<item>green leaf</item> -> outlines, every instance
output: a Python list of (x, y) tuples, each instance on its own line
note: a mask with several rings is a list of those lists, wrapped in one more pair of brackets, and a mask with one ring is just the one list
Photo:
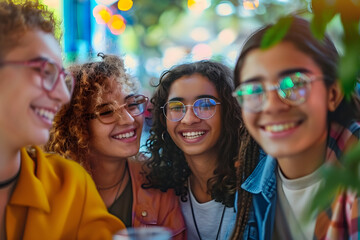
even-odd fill
[(324, 9), (323, 11), (316, 13), (314, 13), (314, 17), (312, 19), (310, 24), (310, 28), (312, 32), (315, 37), (316, 38), (320, 40), (323, 39), (324, 35), (326, 31), (327, 24), (332, 20), (336, 13), (333, 9)]
[(356, 84), (359, 70), (358, 65), (359, 67), (359, 59), (360, 53), (359, 48), (360, 47), (347, 45), (346, 47), (345, 54), (340, 58), (339, 69), (339, 73), (340, 83), (345, 95), (346, 99), (350, 99), (352, 93)]
[(293, 16), (285, 16), (287, 17), (282, 17), (279, 21), (266, 31), (262, 39), (261, 44), (261, 49), (266, 49), (280, 42), (285, 36), (287, 32), (290, 27), (293, 20)]

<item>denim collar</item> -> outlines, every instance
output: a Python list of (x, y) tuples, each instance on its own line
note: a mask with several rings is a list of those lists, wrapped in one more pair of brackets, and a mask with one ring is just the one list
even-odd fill
[(268, 200), (272, 198), (275, 193), (276, 195), (276, 173), (277, 163), (276, 159), (266, 154), (261, 150), (260, 153), (260, 160), (258, 164), (252, 173), (244, 182), (241, 186), (243, 189), (253, 194), (263, 194), (264, 198)]

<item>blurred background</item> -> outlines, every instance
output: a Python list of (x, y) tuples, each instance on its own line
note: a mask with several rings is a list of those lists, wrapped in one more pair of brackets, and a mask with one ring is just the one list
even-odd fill
[[(96, 54), (100, 52), (123, 55), (128, 72), (142, 83), (144, 93), (150, 96), (153, 89), (150, 85), (151, 81), (156, 82), (162, 72), (172, 66), (186, 62), (207, 59), (217, 60), (233, 68), (243, 42), (250, 33), (264, 24), (271, 23), (280, 17), (295, 12), (307, 18), (311, 19), (311, 0), (43, 0), (43, 2), (55, 11), (58, 19), (61, 23), (62, 41), (66, 65), (73, 63), (80, 63), (91, 60), (96, 60)], [(337, 39), (341, 39), (342, 31), (340, 21), (336, 17), (327, 27), (341, 53), (342, 47)]]

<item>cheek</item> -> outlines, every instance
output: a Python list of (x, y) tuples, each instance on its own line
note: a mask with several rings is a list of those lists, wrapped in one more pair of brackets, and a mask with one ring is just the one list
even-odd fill
[(257, 124), (256, 123), (258, 118), (258, 114), (251, 113), (244, 111), (243, 110), (242, 117), (246, 128), (252, 136), (253, 137), (256, 139), (256, 128)]

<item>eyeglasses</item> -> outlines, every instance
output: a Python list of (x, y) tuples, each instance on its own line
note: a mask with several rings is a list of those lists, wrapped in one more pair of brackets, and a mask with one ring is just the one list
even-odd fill
[(311, 82), (322, 78), (314, 77), (310, 77), (305, 74), (300, 72), (296, 72), (280, 79), (278, 83), (274, 85), (269, 86), (265, 86), (262, 82), (258, 81), (248, 82), (241, 83), (238, 88), (234, 91), (232, 95), (236, 97), (241, 107), (250, 112), (260, 112), (263, 108), (266, 101), (266, 92), (276, 90), (279, 97), (282, 101), (290, 105), (296, 106), (301, 104), (305, 102), (311, 89)]
[(101, 122), (104, 124), (111, 124), (117, 121), (118, 121), (121, 117), (120, 109), (125, 108), (128, 113), (133, 117), (139, 116), (140, 115), (144, 113), (147, 107), (148, 102), (148, 98), (142, 95), (135, 95), (126, 99), (126, 103), (122, 105), (118, 106), (117, 104), (108, 104), (100, 105), (100, 106), (96, 108), (95, 112), (93, 114), (89, 114), (90, 119), (94, 119), (97, 118)]
[(165, 104), (162, 108), (164, 114), (167, 119), (174, 122), (179, 121), (184, 118), (184, 117), (186, 113), (187, 107), (192, 107), (194, 113), (198, 118), (203, 119), (209, 119), (215, 115), (216, 111), (216, 105), (222, 104), (217, 102), (213, 99), (209, 98), (200, 98), (193, 103), (193, 105), (186, 105), (180, 101), (170, 101)]
[(59, 80), (61, 76), (63, 77), (65, 82), (66, 88), (71, 97), (73, 90), (75, 82), (73, 76), (68, 72), (59, 66), (55, 63), (45, 58), (38, 58), (33, 60), (25, 61), (9, 61), (0, 63), (0, 67), (6, 65), (21, 65), (30, 67), (39, 72), (41, 77), (42, 83), (42, 87), (45, 91), (49, 92), (53, 91)]

